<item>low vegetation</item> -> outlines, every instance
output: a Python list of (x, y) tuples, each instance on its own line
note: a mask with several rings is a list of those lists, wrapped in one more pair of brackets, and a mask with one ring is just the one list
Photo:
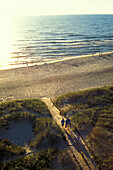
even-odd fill
[(10, 114), (14, 112), (24, 111), (28, 110), (32, 113), (33, 111), (35, 114), (35, 111), (37, 115), (40, 115), (41, 113), (41, 116), (49, 116), (47, 115), (51, 116), (51, 115), (47, 107), (44, 102), (41, 101), (37, 99), (25, 99), (23, 100), (8, 101), (2, 102), (0, 104), (0, 115), (7, 114), (9, 113)]
[[(0, 163), (1, 161), (0, 169), (4, 170), (7, 169), (7, 170), (14, 169), (41, 169), (47, 170), (52, 168), (53, 169), (59, 170), (61, 169), (65, 169), (70, 166), (70, 169), (76, 169), (76, 165), (75, 164), (71, 158), (66, 147), (66, 150), (60, 150), (58, 146), (63, 141), (65, 141), (64, 138), (62, 131), (58, 126), (52, 119), (51, 115), (46, 105), (42, 101), (35, 99), (28, 99), (24, 100), (18, 100), (2, 102), (0, 104), (0, 129), (3, 128), (6, 130), (10, 128), (11, 127), (9, 125), (13, 122), (18, 123), (26, 120), (27, 121), (31, 123), (32, 123), (33, 138), (29, 143), (28, 149), (32, 151), (28, 156), (26, 151), (26, 147), (19, 146), (14, 144), (9, 141), (9, 139), (0, 139)], [(59, 163), (59, 168), (58, 166)]]
[(64, 139), (64, 138), (63, 134), (61, 130), (55, 122), (53, 122), (51, 118), (38, 118), (35, 123), (34, 130), (35, 137), (33, 141), (30, 144), (31, 147), (37, 148), (38, 146), (42, 146), (43, 148), (49, 146), (49, 147), (52, 146), (60, 141)]
[(63, 117), (70, 116), (73, 125), (73, 129), (75, 132), (76, 128), (84, 135), (85, 133), (85, 140), (90, 150), (93, 154), (97, 162), (100, 169), (111, 170), (113, 169), (113, 117), (113, 86), (109, 86), (109, 87), (98, 88), (87, 90), (71, 93), (66, 94), (57, 98), (54, 102), (56, 106), (60, 111), (61, 115), (65, 116)]
[(34, 99), (24, 99), (26, 100), (22, 100), (22, 106), (24, 106), (26, 108), (31, 109), (35, 112), (37, 112), (42, 115), (46, 115), (47, 117), (47, 115), (51, 116), (50, 112), (47, 107), (45, 103), (40, 100)]
[(14, 161), (7, 162), (2, 165), (1, 168), (4, 169), (9, 169), (9, 170), (13, 168), (14, 169), (31, 169), (35, 170), (38, 169), (42, 170), (40, 169), (46, 170), (50, 169), (52, 163), (52, 159), (53, 160), (55, 156), (58, 151), (57, 149), (53, 148), (54, 149), (50, 149), (44, 150), (38, 153), (24, 157), (20, 157), (18, 158)]
[(4, 159), (7, 159), (8, 157), (16, 155), (16, 156), (20, 156), (20, 155), (25, 153), (25, 149), (20, 146), (15, 145), (11, 143), (8, 139), (0, 139), (0, 161)]
[(71, 159), (70, 160), (70, 155), (68, 155), (67, 151), (61, 151), (56, 148), (51, 148), (49, 149), (43, 150), (37, 153), (23, 157), (22, 156), (18, 158), (14, 161), (7, 162), (1, 165), (1, 169), (6, 169), (10, 170), (11, 169), (25, 169), (42, 170), (48, 170), (50, 169), (59, 170), (63, 169), (67, 170), (69, 169), (74, 170), (76, 169), (75, 165)]

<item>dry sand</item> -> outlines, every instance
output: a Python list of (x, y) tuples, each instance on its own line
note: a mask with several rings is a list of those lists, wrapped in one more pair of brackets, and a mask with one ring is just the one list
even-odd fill
[(99, 87), (109, 85), (113, 85), (113, 54), (102, 54), (101, 56), (97, 55), (88, 57), (83, 57), (72, 59), (57, 62), (48, 64), (32, 66), (7, 70), (1, 70), (0, 73), (0, 98), (1, 100), (29, 98), (35, 98), (50, 97), (52, 98), (68, 92), (77, 91), (81, 89), (85, 89), (95, 87)]
[(8, 123), (10, 124), (6, 127), (1, 127), (0, 130), (0, 139), (4, 138), (8, 138), (10, 142), (16, 145), (25, 146), (27, 143), (27, 146), (34, 136), (32, 127), (33, 125), (33, 124), (26, 120), (18, 122), (16, 122), (12, 121)]

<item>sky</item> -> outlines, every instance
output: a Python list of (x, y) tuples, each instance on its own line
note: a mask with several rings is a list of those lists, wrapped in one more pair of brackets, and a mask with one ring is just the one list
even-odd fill
[(113, 0), (0, 0), (0, 15), (11, 16), (23, 16), (42, 15), (63, 15), (68, 14), (66, 15), (77, 14), (113, 14)]

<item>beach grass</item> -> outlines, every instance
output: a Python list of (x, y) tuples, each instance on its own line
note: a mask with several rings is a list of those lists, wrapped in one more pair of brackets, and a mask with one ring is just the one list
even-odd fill
[[(44, 170), (53, 168), (54, 169), (64, 169), (68, 167), (72, 169), (76, 169), (76, 165), (75, 163), (71, 158), (67, 150), (67, 144), (64, 137), (62, 130), (59, 127), (53, 120), (49, 111), (46, 105), (41, 101), (37, 99), (27, 99), (23, 100), (19, 100), (5, 101), (0, 103), (0, 129), (3, 128), (6, 130), (10, 128), (9, 126), (12, 122), (19, 123), (27, 121), (31, 123), (32, 123), (32, 131), (34, 135), (33, 139), (29, 141), (29, 145), (24, 147), (10, 142), (11, 141), (7, 138), (0, 139), (0, 160), (1, 162), (0, 169), (4, 170), (6, 169), (10, 170), (11, 169), (44, 169)], [(26, 152), (28, 147), (31, 152), (31, 154), (27, 155)]]
[(67, 117), (65, 116), (70, 116), (70, 118), (72, 122), (73, 127), (73, 131), (76, 131), (76, 127), (84, 137), (85, 140), (90, 150), (93, 154), (97, 163), (99, 168), (106, 169), (108, 170), (113, 169), (113, 146), (112, 148), (113, 142), (113, 86), (106, 86), (108, 87), (96, 88), (66, 94), (59, 97), (54, 101), (54, 103), (58, 109), (59, 109), (62, 116)]
[(23, 106), (29, 108), (27, 109), (32, 109), (34, 111), (42, 114), (51, 116), (51, 115), (47, 107), (44, 102), (40, 101), (42, 100), (34, 99), (24, 99), (26, 100), (22, 100), (22, 104)]
[(15, 156), (13, 155), (19, 156), (25, 153), (25, 149), (20, 146), (12, 144), (8, 139), (0, 139), (0, 161), (4, 159), (3, 158), (7, 159), (9, 156)]
[[(73, 169), (77, 167), (71, 158), (66, 148), (61, 150), (57, 147), (60, 142), (65, 140), (62, 130), (58, 126), (53, 120), (49, 111), (46, 105), (41, 101), (37, 99), (27, 99), (23, 100), (15, 100), (3, 102), (0, 103), (0, 128), (6, 127), (7, 128), (11, 121), (20, 122), (26, 120), (32, 123), (32, 127), (34, 135), (34, 138), (30, 141), (29, 146), (30, 149), (35, 149), (35, 153), (33, 153), (27, 156), (22, 156), (25, 155), (25, 148), (13, 144), (7, 139), (0, 139), (0, 152), (2, 153), (1, 162), (5, 158), (9, 158), (13, 155), (17, 155), (17, 157), (11, 161), (7, 161), (1, 164), (1, 169), (33, 169), (52, 169), (63, 169), (67, 168)], [(89, 89), (76, 92), (72, 92), (61, 96), (54, 100), (54, 105), (60, 110), (60, 114), (65, 117), (69, 116), (71, 120), (72, 124), (73, 131), (76, 131), (76, 127), (83, 137), (89, 149), (96, 161), (99, 169), (106, 169), (110, 170), (113, 169), (113, 147), (112, 149), (113, 141), (113, 86), (105, 86), (107, 87)]]
[(48, 147), (52, 147), (55, 144), (64, 139), (64, 136), (62, 131), (56, 123), (54, 122), (53, 121), (51, 118), (38, 118), (35, 123), (34, 130), (35, 137), (33, 141), (30, 143), (30, 147), (37, 148), (40, 146), (45, 147), (50, 146)]
[(70, 156), (66, 150), (62, 151), (57, 149), (58, 148), (49, 148), (51, 149), (46, 149), (34, 154), (30, 155), (27, 156), (23, 158), (22, 156), (21, 156), (14, 161), (7, 162), (1, 165), (1, 168), (4, 169), (9, 169), (7, 170), (14, 169), (23, 169), (44, 170), (48, 170), (52, 169), (56, 170), (67, 169), (75, 170), (77, 169), (75, 165), (71, 159)]
[(11, 113), (15, 111), (21, 111), (25, 110), (25, 108), (29, 110), (31, 109), (32, 111), (40, 113), (45, 115), (49, 115), (51, 116), (49, 111), (47, 107), (44, 102), (40, 101), (42, 100), (34, 99), (25, 99), (21, 100), (17, 100), (9, 101), (1, 102), (0, 105), (0, 113), (1, 115), (7, 113)]
[(50, 169), (52, 161), (54, 158), (57, 152), (58, 152), (57, 149), (53, 148), (51, 149), (44, 150), (38, 153), (24, 157), (25, 158), (21, 157), (18, 158), (14, 161), (12, 161), (2, 164), (1, 168), (4, 169), (13, 169), (11, 168), (16, 169), (41, 169), (46, 170)]

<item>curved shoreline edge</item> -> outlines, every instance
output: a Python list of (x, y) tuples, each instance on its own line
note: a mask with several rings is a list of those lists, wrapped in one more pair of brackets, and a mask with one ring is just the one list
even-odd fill
[(34, 63), (25, 62), (27, 63), (23, 65), (15, 65), (17, 66), (13, 65), (12, 66), (11, 68), (10, 66), (8, 67), (3, 68), (5, 67), (1, 68), (0, 67), (0, 71), (5, 70), (7, 70), (19, 68), (28, 67), (33, 66), (31, 67), (36, 66), (38, 66), (46, 64), (50, 64), (59, 62), (71, 60), (76, 59), (89, 57), (100, 56), (108, 55), (113, 54), (113, 51), (109, 51), (111, 52), (106, 52), (100, 53), (102, 52), (98, 53), (84, 55), (80, 55), (72, 57), (63, 57), (65, 58), (50, 60), (52, 59), (45, 59), (45, 61), (40, 61), (36, 63), (32, 64)]
[(99, 53), (84, 55), (76, 56), (72, 57), (68, 57), (60, 60), (61, 59), (53, 61), (52, 62), (48, 62), (48, 63), (52, 63), (56, 62), (69, 60), (81, 58), (89, 57), (100, 56), (104, 55), (113, 54), (113, 51), (109, 52)]
[(35, 98), (42, 98), (44, 97), (53, 98), (60, 95), (71, 92), (81, 90), (97, 87), (100, 87), (109, 85), (113, 85), (113, 53), (109, 52), (111, 53), (98, 54), (100, 55), (97, 54), (91, 57), (87, 56), (83, 57), (68, 59), (57, 62), (47, 64), (30, 66), (26, 67), (15, 68), (15, 69), (0, 70), (0, 98), (5, 99), (3, 100), (10, 99)]

